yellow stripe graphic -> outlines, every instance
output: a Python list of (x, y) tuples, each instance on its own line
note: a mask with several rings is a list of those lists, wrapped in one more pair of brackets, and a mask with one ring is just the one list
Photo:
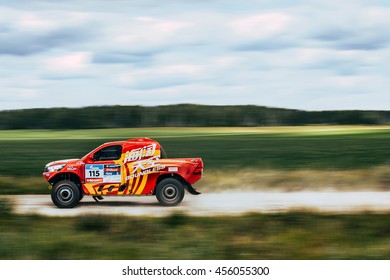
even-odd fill
[(141, 194), (144, 189), (145, 188), (148, 175), (149, 174), (146, 174), (142, 176), (142, 178), (143, 176), (142, 181), (139, 188), (136, 193), (137, 195)]

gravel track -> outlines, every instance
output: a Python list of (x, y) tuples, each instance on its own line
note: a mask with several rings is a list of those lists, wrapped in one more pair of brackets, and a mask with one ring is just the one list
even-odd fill
[(161, 207), (154, 196), (144, 197), (106, 197), (101, 202), (97, 203), (91, 197), (85, 196), (77, 207), (70, 209), (60, 209), (54, 206), (49, 195), (26, 195), (4, 196), (12, 200), (14, 204), (14, 211), (19, 214), (34, 214), (50, 216), (75, 216), (96, 214), (101, 215), (105, 214), (133, 216), (164, 216), (179, 212), (189, 215), (202, 216), (237, 215), (250, 212), (269, 213), (275, 213), (296, 210), (306, 210), (320, 212), (352, 213), (365, 211), (378, 212), (390, 212), (390, 192), (295, 192), (281, 193), (259, 192), (237, 192), (207, 193), (196, 196), (187, 194), (181, 204), (175, 207)]

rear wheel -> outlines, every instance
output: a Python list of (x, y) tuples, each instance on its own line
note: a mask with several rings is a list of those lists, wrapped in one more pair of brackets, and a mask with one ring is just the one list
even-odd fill
[(184, 196), (184, 188), (181, 182), (176, 179), (172, 178), (168, 178), (164, 179), (157, 185), (156, 190), (156, 195), (157, 199), (161, 205), (166, 206), (175, 206), (177, 205), (183, 200)]
[(73, 181), (63, 180), (58, 182), (54, 185), (54, 186), (51, 193), (51, 197), (53, 202), (57, 207), (62, 208), (72, 208), (77, 205), (81, 198), (81, 191)]

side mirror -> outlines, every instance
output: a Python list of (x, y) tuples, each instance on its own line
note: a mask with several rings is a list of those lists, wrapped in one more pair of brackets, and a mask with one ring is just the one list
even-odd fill
[(90, 161), (94, 161), (94, 155), (92, 154), (88, 156), (88, 158)]

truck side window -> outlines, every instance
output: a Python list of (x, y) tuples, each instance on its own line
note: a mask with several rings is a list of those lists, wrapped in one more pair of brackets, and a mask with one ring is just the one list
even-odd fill
[(166, 159), (167, 157), (167, 155), (163, 147), (160, 145), (160, 147), (161, 159)]
[(110, 146), (103, 148), (95, 153), (94, 156), (94, 161), (111, 160), (116, 160), (120, 159), (122, 151), (122, 146), (120, 145), (113, 145), (115, 146)]

